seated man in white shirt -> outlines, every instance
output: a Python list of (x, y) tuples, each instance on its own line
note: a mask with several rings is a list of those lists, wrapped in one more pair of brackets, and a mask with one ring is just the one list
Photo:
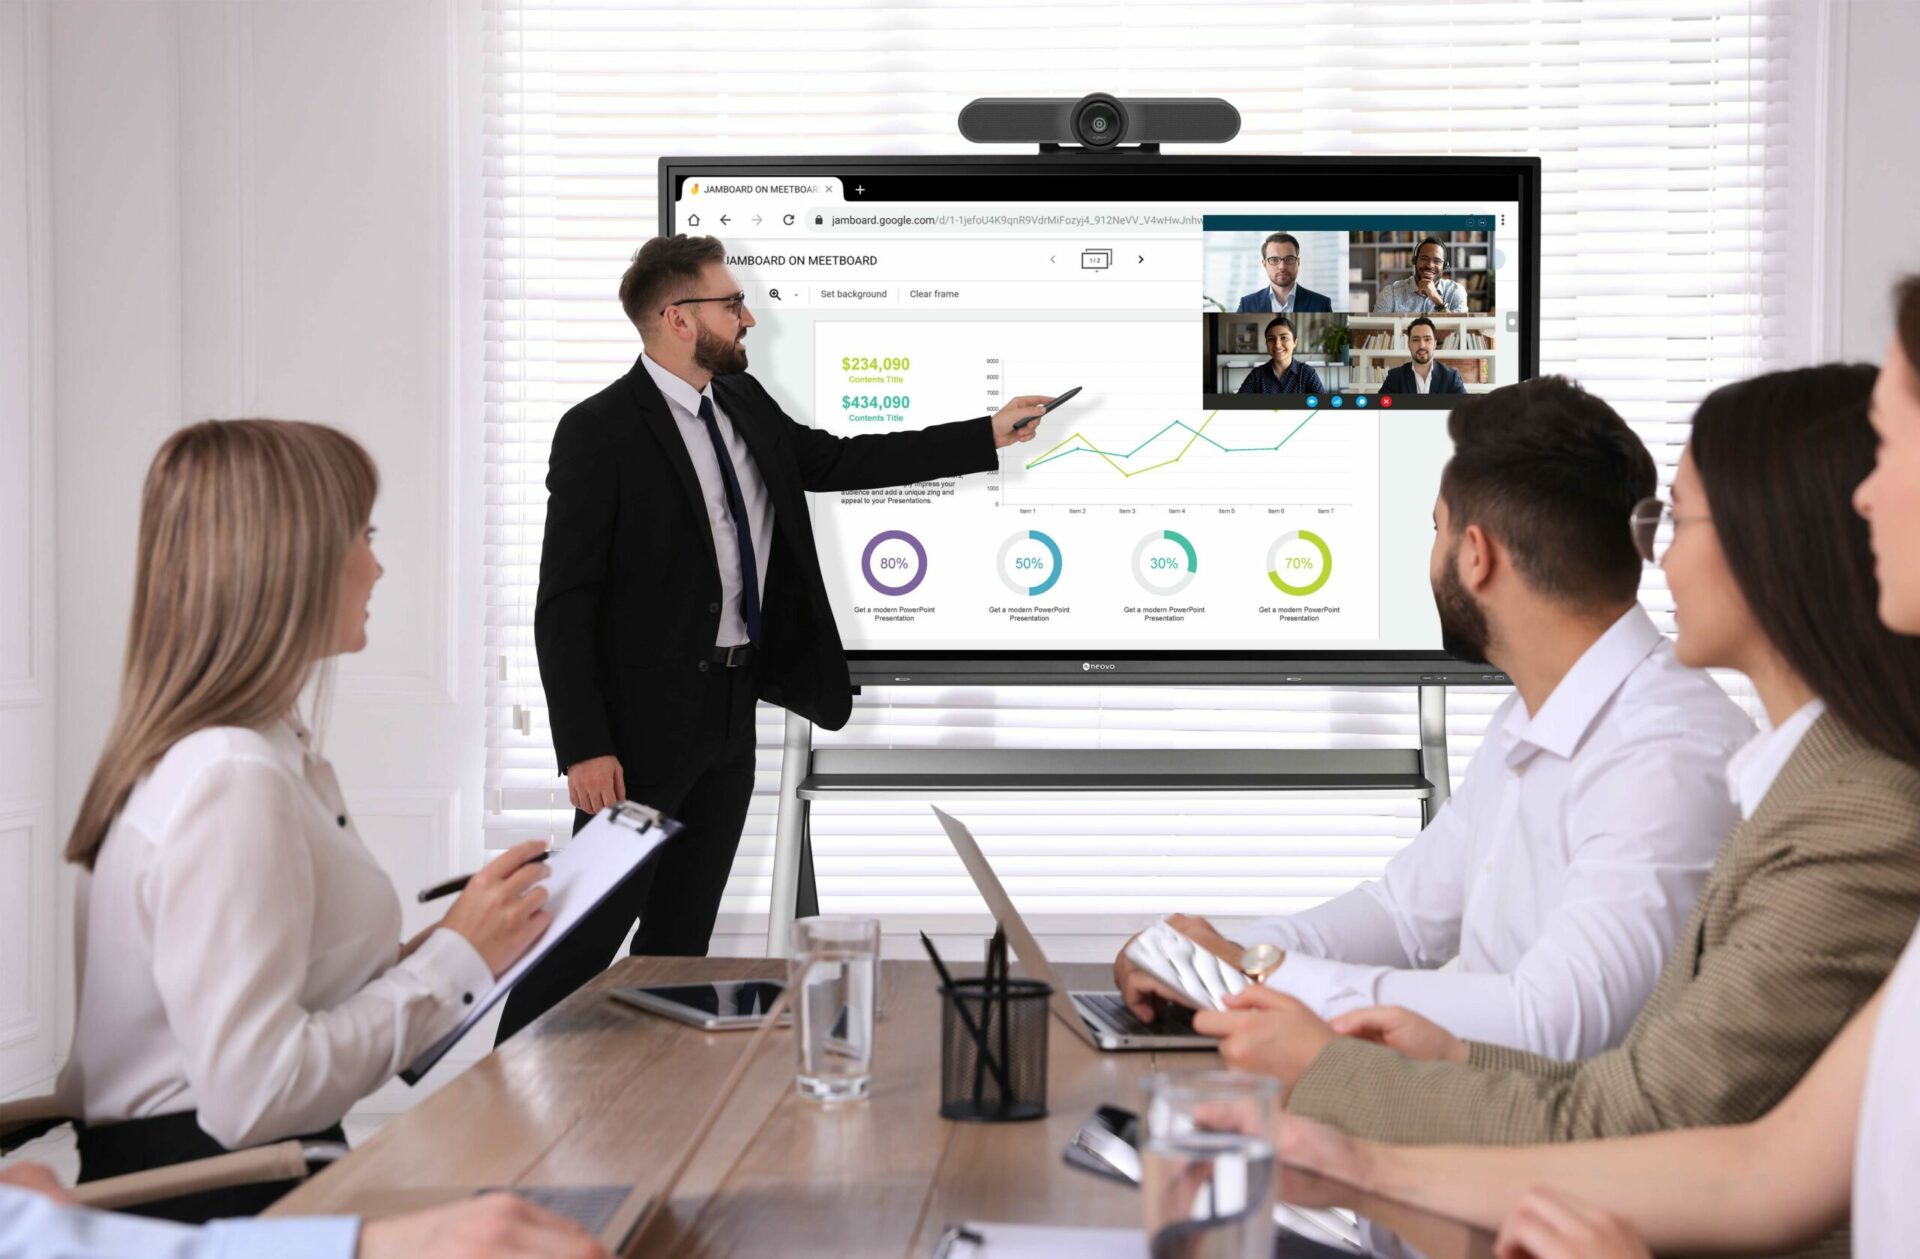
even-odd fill
[[(1465, 400), (1449, 417), (1455, 452), (1441, 479), (1431, 573), (1446, 649), (1462, 659), (1491, 662), (1512, 678), (1516, 692), (1497, 710), (1459, 788), (1417, 838), (1389, 862), (1383, 876), (1305, 912), (1260, 920), (1228, 940), (1200, 918), (1175, 923), (1223, 958), (1238, 960), (1247, 945), (1271, 942), (1284, 956), (1265, 981), (1330, 1019), (1362, 1006), (1397, 1005), (1416, 1011), (1458, 1035), (1567, 1060), (1589, 1057), (1619, 1042), (1650, 993), (1723, 839), (1738, 818), (1725, 775), (1728, 758), (1754, 733), (1751, 723), (1706, 674), (1683, 667), (1635, 597), (1642, 565), (1628, 526), (1633, 505), (1656, 492), (1655, 466), (1643, 445), (1611, 407), (1563, 378), (1547, 376)], [(1120, 953), (1115, 978), (1135, 1015), (1150, 1020), (1169, 993)]]
[(26, 1162), (0, 1170), (0, 1254), (13, 1259), (289, 1259), (606, 1259), (606, 1251), (576, 1224), (510, 1194), (492, 1194), (365, 1224), (352, 1217), (291, 1217), (271, 1220), (231, 1219), (197, 1227), (77, 1207), (48, 1167)]

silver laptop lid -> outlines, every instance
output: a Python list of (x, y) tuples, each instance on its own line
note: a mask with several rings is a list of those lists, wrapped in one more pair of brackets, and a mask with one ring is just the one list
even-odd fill
[(1084, 1041), (1095, 1048), (1099, 1047), (1066, 989), (1051, 969), (1035, 939), (1022, 920), (968, 828), (963, 823), (934, 806), (933, 811), (998, 923), (1006, 932), (1012, 949), (1033, 977), (1052, 986), (1051, 1008), (1054, 1014)]

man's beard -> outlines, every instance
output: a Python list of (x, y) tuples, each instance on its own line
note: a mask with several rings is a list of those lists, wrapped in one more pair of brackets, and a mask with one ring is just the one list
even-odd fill
[(1433, 356), (1431, 351), (1419, 351), (1417, 350), (1412, 352), (1412, 361), (1418, 364), (1425, 364), (1431, 362)]
[(1433, 590), (1441, 625), (1443, 650), (1470, 664), (1486, 664), (1490, 630), (1484, 611), (1460, 581), (1456, 568), (1457, 546), (1446, 557), (1441, 580)]
[[(748, 361), (741, 338), (727, 340), (701, 326), (692, 356), (697, 366), (713, 375), (737, 374), (746, 370)], [(744, 330), (739, 337), (744, 338)]]

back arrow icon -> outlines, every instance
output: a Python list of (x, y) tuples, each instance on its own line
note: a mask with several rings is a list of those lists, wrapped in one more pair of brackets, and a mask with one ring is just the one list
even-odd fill
[(730, 224), (730, 218), (726, 215), (722, 215), (719, 221), (724, 226)]

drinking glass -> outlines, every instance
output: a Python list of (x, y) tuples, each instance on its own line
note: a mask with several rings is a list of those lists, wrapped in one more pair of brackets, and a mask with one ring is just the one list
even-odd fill
[(1270, 1259), (1276, 1239), (1273, 1127), (1277, 1110), (1278, 1084), (1274, 1079), (1227, 1071), (1194, 1071), (1157, 1074), (1144, 1081), (1149, 1094), (1142, 1154), (1145, 1222), (1151, 1259)]
[(870, 1085), (880, 944), (880, 924), (873, 918), (821, 916), (797, 920), (793, 925), (789, 979), (798, 1053), (797, 1089), (802, 1096), (824, 1102), (849, 1101), (865, 1097)]

